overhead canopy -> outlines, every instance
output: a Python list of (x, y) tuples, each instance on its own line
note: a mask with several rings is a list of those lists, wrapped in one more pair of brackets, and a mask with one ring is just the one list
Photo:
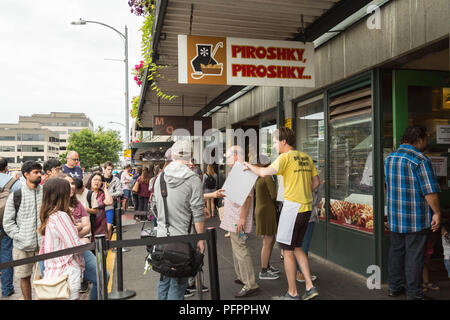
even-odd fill
[(194, 1), (178, 0), (163, 0), (157, 2), (156, 14), (152, 40), (155, 64), (168, 66), (160, 71), (165, 79), (158, 78), (155, 82), (162, 92), (169, 95), (175, 95), (179, 97), (171, 101), (159, 100), (149, 82), (145, 81), (142, 87), (138, 114), (143, 127), (153, 127), (153, 115), (202, 116), (246, 87), (240, 86), (198, 85), (178, 84), (178, 34), (184, 34), (276, 40), (312, 41), (328, 31), (340, 22), (367, 4), (371, 0), (226, 0), (198, 0)]
[(164, 161), (164, 155), (167, 150), (173, 145), (174, 141), (168, 141), (166, 142), (149, 142), (133, 143), (131, 147), (132, 153), (132, 157), (134, 160), (159, 161)]

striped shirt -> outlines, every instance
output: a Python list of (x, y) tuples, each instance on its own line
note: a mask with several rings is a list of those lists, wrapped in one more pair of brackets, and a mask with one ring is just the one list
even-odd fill
[(385, 172), (387, 191), (387, 208), (389, 227), (392, 232), (405, 233), (418, 232), (431, 226), (432, 211), (425, 199), (425, 195), (440, 192), (439, 185), (431, 163), (430, 159), (412, 145), (402, 144), (397, 150), (389, 155), (385, 161)]
[[(41, 254), (49, 253), (82, 245), (83, 244), (79, 239), (77, 230), (68, 214), (59, 210), (58, 212), (52, 214), (48, 219), (48, 223), (45, 230), (45, 234), (42, 238)], [(45, 268), (44, 273), (44, 278), (59, 276), (63, 275), (64, 270), (69, 266), (76, 267), (80, 267), (83, 273), (84, 261), (82, 253), (77, 253), (50, 259), (44, 261)]]
[[(222, 229), (229, 232), (236, 232), (236, 226), (239, 221), (240, 217), (241, 210), (241, 206), (233, 202), (225, 197), (224, 200), (224, 212), (220, 227)], [(245, 234), (251, 233), (253, 224), (253, 192), (253, 188), (248, 196), (250, 199), (250, 204), (246, 218), (244, 229)]]

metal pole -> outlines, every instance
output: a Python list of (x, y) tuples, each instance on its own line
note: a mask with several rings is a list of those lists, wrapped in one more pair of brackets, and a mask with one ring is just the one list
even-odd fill
[[(137, 292), (130, 290), (123, 290), (123, 261), (122, 256), (123, 248), (119, 247), (116, 250), (117, 259), (116, 257), (117, 265), (117, 284), (118, 292), (112, 292), (108, 295), (110, 300), (116, 300), (127, 299), (135, 296)], [(118, 241), (122, 240), (122, 225), (121, 220), (122, 212), (121, 201), (117, 201), (114, 208), (116, 219), (117, 228), (116, 231), (116, 237)], [(117, 203), (120, 206), (117, 209)]]
[(96, 235), (95, 238), (96, 260), (97, 280), (97, 288), (98, 300), (108, 300), (107, 280), (106, 265), (106, 259), (105, 255), (107, 248), (106, 239), (105, 235)]
[(217, 237), (216, 228), (211, 227), (207, 229), (207, 233), (210, 235), (210, 239), (207, 241), (208, 255), (209, 271), (211, 290), (211, 300), (220, 300), (220, 291), (219, 274), (218, 270), (217, 247)]
[(125, 131), (126, 129), (125, 136), (125, 149), (129, 149), (129, 117), (129, 103), (128, 74), (129, 70), (128, 69), (128, 30), (126, 24), (125, 26), (125, 61), (124, 59), (125, 65)]

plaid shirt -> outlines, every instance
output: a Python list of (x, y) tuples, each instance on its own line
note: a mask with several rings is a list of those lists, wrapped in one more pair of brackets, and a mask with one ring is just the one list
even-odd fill
[(431, 226), (431, 209), (425, 199), (425, 195), (440, 192), (439, 185), (431, 163), (430, 159), (411, 145), (401, 144), (397, 150), (389, 155), (385, 161), (385, 173), (387, 189), (387, 206), (389, 227), (392, 232), (405, 233), (418, 232)]

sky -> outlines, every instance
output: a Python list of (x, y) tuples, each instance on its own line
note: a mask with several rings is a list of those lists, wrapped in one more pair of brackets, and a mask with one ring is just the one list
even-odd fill
[[(140, 94), (140, 88), (133, 79), (131, 69), (142, 60), (140, 29), (143, 23), (143, 18), (132, 14), (126, 0), (0, 0), (0, 111), (0, 123), (17, 123), (20, 115), (29, 116), (35, 113), (66, 112), (84, 112), (93, 122), (95, 128), (102, 126), (108, 129), (119, 130), (123, 141), (124, 126), (107, 122), (125, 123), (125, 47), (123, 37), (105, 26), (90, 23), (79, 26), (69, 24), (80, 18), (104, 23), (113, 27), (124, 34), (126, 24), (128, 28), (129, 84), (129, 108), (131, 108), (131, 98)], [(122, 61), (114, 61), (105, 59), (119, 59)], [(133, 122), (130, 116), (130, 127)]]

